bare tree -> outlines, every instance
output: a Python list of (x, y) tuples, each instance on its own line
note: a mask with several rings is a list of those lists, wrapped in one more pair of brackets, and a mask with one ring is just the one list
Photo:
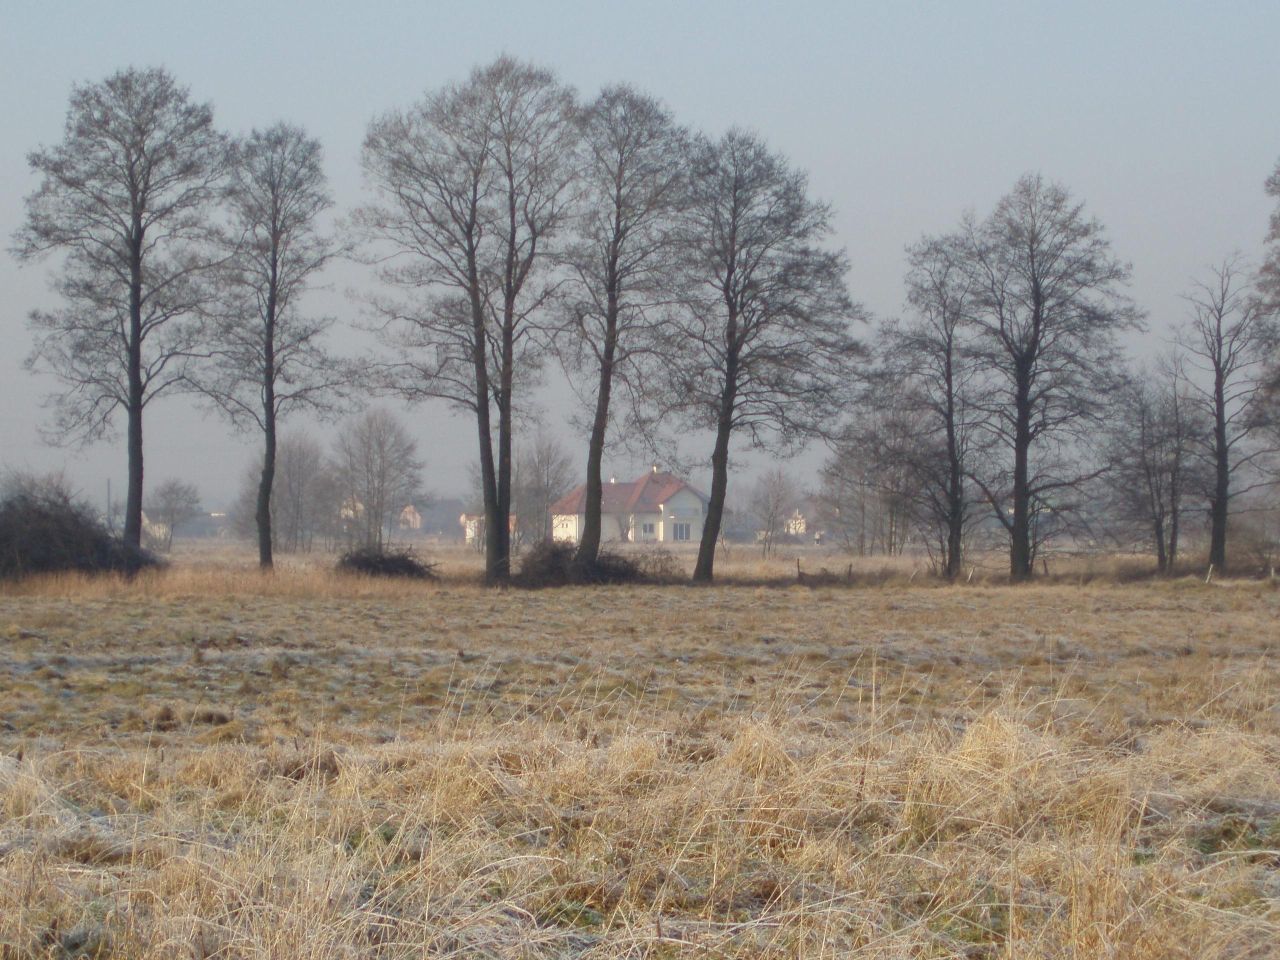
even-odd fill
[(342, 496), (340, 511), (348, 531), (348, 541), (360, 546), (382, 548), (401, 511), (420, 494), (423, 463), (417, 456), (416, 444), (398, 420), (385, 410), (374, 408), (350, 422), (335, 438), (332, 457)]
[(552, 538), (550, 507), (572, 487), (573, 459), (562, 443), (546, 432), (538, 430), (530, 441), (517, 451), (515, 472), (513, 480), (513, 498), (517, 537), (524, 541), (543, 541)]
[(843, 547), (848, 553), (863, 556), (868, 552), (870, 523), (873, 519), (874, 506), (872, 502), (877, 495), (871, 483), (865, 458), (860, 455), (856, 444), (846, 442), (847, 434), (825, 462), (820, 473), (821, 482), (817, 497), (821, 513), (820, 522), (834, 541)]
[(548, 269), (547, 247), (566, 221), (574, 185), (573, 151), (578, 134), (573, 94), (548, 71), (503, 56), (488, 66), (475, 70), (466, 83), (444, 87), (406, 111), (389, 113), (371, 123), (363, 149), (364, 169), (379, 199), (358, 216), (367, 234), (391, 253), (382, 268), (383, 279), (412, 293), (412, 303), (376, 302), (386, 337), (398, 356), (384, 367), (389, 385), (410, 399), (442, 398), (475, 416), (485, 517), (486, 580), (504, 582), (510, 573), (512, 438), (518, 382), (536, 373), (542, 353), (532, 341), (536, 317), (556, 288)]
[(982, 428), (990, 442), (990, 453), (982, 458), (991, 469), (971, 472), (1010, 539), (1010, 576), (1017, 581), (1031, 577), (1038, 546), (1061, 525), (1079, 488), (1102, 471), (1085, 456), (1107, 409), (1107, 402), (1123, 381), (1117, 368), (1118, 332), (1140, 326), (1138, 313), (1120, 291), (1129, 278), (1129, 267), (1113, 257), (1101, 223), (1087, 216), (1066, 188), (1032, 174), (1022, 177), (985, 222), (964, 224), (963, 260), (973, 288), (974, 357), (984, 371)]
[(278, 422), (297, 410), (330, 413), (338, 396), (351, 379), (347, 366), (326, 352), (321, 339), (333, 322), (332, 318), (313, 318), (302, 314), (299, 303), (313, 277), (340, 252), (337, 242), (322, 230), (319, 219), (332, 204), (326, 187), (320, 143), (297, 127), (281, 123), (262, 131), (256, 130), (235, 145), (231, 182), (227, 195), (235, 248), (221, 273), (223, 302), (217, 313), (211, 361), (198, 377), (200, 387), (237, 425), (251, 425), (261, 432), (264, 446), (256, 498), (255, 518), (260, 567), (273, 567), (272, 495), (277, 469)]
[(831, 231), (829, 207), (809, 199), (807, 178), (752, 134), (733, 129), (717, 142), (700, 141), (692, 151), (690, 197), (682, 221), (682, 249), (690, 292), (679, 335), (662, 364), (668, 401), (694, 426), (713, 429), (712, 484), (693, 580), (710, 582), (726, 497), (731, 440), (743, 435), (756, 447), (792, 448), (821, 433), (849, 391), (853, 366), (861, 351), (849, 331), (850, 321), (861, 316), (844, 286), (847, 263), (844, 253), (822, 248)]
[(172, 548), (173, 539), (176, 528), (198, 517), (201, 511), (201, 500), (199, 492), (195, 485), (176, 479), (168, 479), (155, 488), (151, 498), (154, 504), (152, 511), (154, 521), (161, 526), (163, 540), (162, 547), (165, 552), (169, 552)]
[(917, 522), (924, 528), (926, 545), (936, 542), (943, 576), (953, 580), (962, 570), (965, 532), (976, 512), (965, 485), (976, 419), (972, 396), (978, 371), (965, 345), (972, 334), (971, 315), (976, 297), (973, 278), (965, 266), (962, 238), (946, 237), (926, 238), (908, 250), (910, 268), (907, 278), (908, 301), (915, 315), (907, 321), (883, 324), (878, 341), (880, 364), (867, 392), (866, 407), (879, 410), (889, 419), (880, 426), (900, 426), (906, 429), (880, 429), (866, 438), (865, 446), (874, 453), (873, 460), (888, 467), (897, 479), (888, 485), (912, 502)]
[(825, 523), (848, 551), (867, 556), (879, 550), (890, 555), (902, 552), (913, 525), (932, 538), (936, 531), (931, 508), (939, 506), (930, 499), (939, 486), (935, 473), (945, 461), (923, 415), (902, 403), (901, 409), (879, 401), (869, 404), (846, 425), (822, 471), (823, 484), (820, 500), (824, 507)]
[(66, 255), (55, 287), (64, 302), (58, 310), (30, 314), (36, 342), (27, 366), (55, 374), (65, 388), (56, 398), (56, 424), (59, 435), (88, 443), (108, 433), (117, 410), (127, 417), (128, 479), (123, 538), (135, 547), (141, 543), (143, 486), (143, 411), (149, 403), (185, 381), (186, 363), (199, 348), (199, 330), (192, 320), (209, 295), (203, 280), (212, 265), (208, 244), (210, 211), (226, 168), (225, 139), (214, 129), (211, 106), (192, 102), (189, 93), (162, 69), (127, 69), (96, 83), (73, 87), (62, 143), (29, 153), (28, 164), (42, 179), (39, 188), (26, 198), (27, 219), (16, 235), (15, 254), (28, 261), (58, 250)]
[[(323, 542), (331, 542), (339, 534), (339, 513), (343, 498), (340, 483), (321, 445), (310, 435), (303, 433), (285, 433), (278, 437), (276, 472), (271, 494), (273, 549), (287, 553), (310, 552), (319, 536)], [(233, 524), (240, 535), (256, 537), (258, 532), (257, 511), (262, 472), (261, 459), (254, 461), (231, 511)]]
[(765, 560), (776, 548), (777, 538), (785, 532), (785, 527), (791, 511), (795, 509), (797, 500), (796, 485), (790, 476), (779, 466), (760, 474), (753, 486), (748, 501), (750, 510), (757, 522), (757, 537), (762, 550), (762, 556)]
[(673, 220), (682, 203), (687, 136), (664, 107), (627, 86), (607, 87), (582, 115), (581, 173), (583, 194), (576, 241), (570, 245), (568, 260), (572, 282), (566, 297), (571, 356), (575, 361), (588, 360), (596, 373), (586, 472), (585, 520), (573, 567), (583, 575), (596, 565), (602, 536), (603, 456), (611, 419), (611, 402), (616, 384), (626, 390), (632, 406), (644, 403), (654, 379), (644, 365), (662, 351), (669, 318), (664, 304), (675, 295), (676, 277)]
[(1121, 524), (1136, 524), (1154, 545), (1158, 571), (1165, 574), (1176, 566), (1182, 538), (1185, 498), (1198, 481), (1196, 456), (1207, 435), (1207, 423), (1198, 413), (1183, 377), (1181, 359), (1173, 355), (1154, 369), (1139, 371), (1119, 395), (1115, 410), (1107, 424), (1110, 468), (1107, 478), (1115, 508), (1116, 518)]
[(1209, 563), (1222, 573), (1228, 566), (1227, 538), (1231, 503), (1236, 498), (1271, 481), (1258, 471), (1265, 459), (1274, 453), (1277, 446), (1266, 437), (1268, 415), (1264, 404), (1267, 370), (1278, 344), (1275, 316), (1268, 311), (1248, 278), (1244, 262), (1236, 256), (1213, 268), (1206, 280), (1196, 281), (1186, 298), (1192, 314), (1179, 339), (1185, 353), (1191, 390), (1211, 426), (1203, 453), (1212, 467), (1213, 476), (1208, 491), (1210, 522)]

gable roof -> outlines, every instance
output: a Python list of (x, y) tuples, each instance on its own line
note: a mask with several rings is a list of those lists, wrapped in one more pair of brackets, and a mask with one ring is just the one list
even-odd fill
[[(665, 503), (682, 490), (688, 490), (705, 504), (707, 497), (681, 479), (669, 473), (651, 470), (632, 482), (607, 482), (602, 485), (602, 514), (637, 513), (657, 513)], [(579, 486), (550, 506), (551, 515), (572, 515), (585, 513), (586, 484)]]

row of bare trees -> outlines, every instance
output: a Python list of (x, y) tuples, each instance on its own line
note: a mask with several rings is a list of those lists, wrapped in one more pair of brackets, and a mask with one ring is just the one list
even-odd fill
[(296, 127), (281, 123), (234, 140), (215, 129), (211, 105), (196, 102), (166, 71), (129, 69), (72, 91), (62, 143), (30, 153), (29, 164), (42, 180), (27, 200), (27, 220), (15, 239), (16, 256), (29, 261), (55, 251), (64, 255), (56, 285), (61, 307), (31, 314), (36, 341), (28, 366), (54, 373), (64, 386), (56, 398), (55, 432), (60, 439), (93, 440), (108, 432), (119, 413), (127, 422), (128, 478), (123, 537), (134, 546), (141, 543), (144, 470), (143, 418), (145, 410), (164, 393), (199, 391), (238, 424), (259, 429), (264, 445), (256, 512), (261, 564), (272, 565), (271, 514), (278, 421), (298, 409), (325, 410), (350, 377), (346, 366), (324, 352), (320, 341), (333, 319), (305, 316), (299, 302), (315, 275), (341, 251), (337, 242), (321, 228), (321, 218), (330, 205), (318, 142)]
[[(254, 511), (261, 565), (271, 566), (280, 421), (299, 411), (333, 413), (359, 382), (412, 401), (442, 399), (475, 420), (488, 580), (509, 577), (516, 492), (515, 427), (532, 385), (549, 361), (565, 368), (591, 414), (585, 466), (587, 523), (573, 568), (590, 580), (601, 548), (602, 461), (608, 444), (624, 439), (656, 446), (687, 427), (712, 434), (710, 495), (694, 579), (711, 580), (735, 444), (790, 451), (847, 419), (827, 478), (852, 490), (877, 490), (889, 516), (888, 544), (901, 545), (910, 526), (926, 529), (948, 577), (960, 572), (966, 534), (984, 518), (1007, 535), (1012, 577), (1029, 578), (1043, 543), (1090, 522), (1107, 482), (1122, 488), (1126, 511), (1149, 522), (1167, 564), (1175, 558), (1184, 497), (1206, 486), (1195, 469), (1209, 463), (1210, 562), (1225, 569), (1230, 505), (1261, 483), (1274, 443), (1275, 333), (1280, 219), (1272, 223), (1273, 248), (1256, 287), (1236, 260), (1194, 290), (1178, 356), (1160, 376), (1136, 377), (1119, 358), (1122, 338), (1143, 328), (1141, 313), (1125, 294), (1130, 269), (1113, 254), (1101, 224), (1062, 186), (1028, 175), (989, 213), (910, 249), (909, 317), (880, 326), (873, 361), (851, 332), (865, 314), (848, 296), (845, 254), (831, 246), (831, 209), (811, 197), (805, 175), (753, 134), (736, 128), (715, 139), (684, 128), (661, 103), (623, 84), (585, 101), (549, 71), (505, 56), (370, 122), (361, 157), (371, 195), (341, 241), (327, 225), (331, 206), (317, 141), (288, 123), (231, 139), (166, 71), (130, 69), (73, 89), (62, 143), (29, 154), (39, 180), (14, 248), (24, 261), (60, 251), (59, 308), (31, 315), (37, 341), (29, 364), (58, 376), (56, 433), (91, 440), (125, 416), (129, 467), (124, 536), (141, 540), (144, 410), (163, 394), (193, 390), (263, 440)], [(334, 318), (309, 315), (304, 297), (326, 265), (349, 254), (376, 263), (385, 293), (367, 297), (384, 353), (359, 371), (323, 347)]]
[(548, 71), (504, 57), (412, 105), (374, 120), (364, 146), (365, 170), (378, 198), (358, 218), (384, 254), (382, 278), (403, 295), (376, 303), (383, 335), (397, 357), (382, 366), (386, 384), (407, 399), (443, 398), (475, 417), (485, 524), (487, 578), (499, 582), (510, 574), (514, 421), (520, 394), (546, 358), (553, 356), (591, 384), (580, 391), (592, 412), (586, 467), (586, 526), (573, 566), (582, 579), (591, 579), (600, 548), (603, 452), (620, 419), (628, 420), (628, 433), (658, 442), (657, 426), (672, 419), (714, 432), (710, 497), (694, 577), (710, 581), (724, 510), (731, 442), (797, 444), (820, 432), (849, 392), (859, 351), (849, 326), (860, 314), (846, 292), (844, 254), (828, 249), (830, 210), (809, 197), (805, 177), (753, 135), (736, 129), (715, 140), (685, 130), (658, 102), (627, 86), (610, 87), (585, 104)]
[[(510, 574), (514, 426), (530, 384), (550, 357), (594, 384), (583, 391), (593, 411), (586, 463), (587, 521), (574, 569), (589, 580), (600, 548), (602, 461), (622, 397), (629, 435), (655, 441), (656, 425), (677, 421), (714, 431), (711, 495), (695, 577), (711, 580), (733, 437), (795, 445), (821, 430), (848, 391), (858, 350), (848, 326), (860, 314), (846, 292), (844, 254), (829, 248), (830, 210), (809, 197), (806, 178), (754, 135), (736, 129), (716, 140), (687, 131), (658, 102), (627, 86), (612, 86), (587, 103), (545, 69), (504, 57), (371, 122), (362, 156), (373, 199), (352, 218), (390, 295), (371, 297), (376, 326), (390, 351), (365, 380), (411, 401), (441, 398), (474, 417), (483, 496), (487, 579), (501, 582)], [(319, 271), (348, 249), (321, 226), (331, 204), (315, 140), (284, 123), (233, 141), (215, 129), (210, 105), (197, 103), (164, 70), (128, 70), (73, 90), (63, 142), (29, 155), (41, 178), (15, 249), (24, 260), (62, 251), (61, 309), (32, 316), (38, 339), (30, 364), (62, 379), (57, 428), (62, 435), (96, 439), (121, 411), (128, 421), (129, 480), (124, 536), (141, 538), (144, 410), (165, 392), (197, 390), (238, 424), (259, 430), (264, 444), (256, 507), (260, 562), (272, 565), (272, 503), (280, 420), (296, 410), (327, 411), (353, 383), (352, 369), (326, 353), (321, 342), (333, 319), (305, 315), (301, 299)]]
[(881, 325), (870, 389), (824, 474), (828, 501), (853, 504), (849, 493), (874, 489), (892, 527), (901, 510), (935, 553), (942, 573), (952, 579), (962, 570), (964, 543), (975, 526), (997, 524), (1007, 537), (1011, 577), (1030, 578), (1041, 547), (1059, 535), (1117, 542), (1137, 527), (1152, 545), (1161, 572), (1176, 562), (1185, 512), (1194, 503), (1209, 519), (1209, 561), (1219, 572), (1228, 568), (1228, 526), (1233, 503), (1278, 481), (1273, 456), (1280, 447), (1274, 402), (1267, 402), (1279, 348), (1275, 303), (1264, 296), (1240, 258), (1227, 259), (1187, 293), (1188, 318), (1177, 328), (1166, 359), (1144, 370), (1127, 367), (1119, 343), (1126, 333), (1145, 330), (1142, 316), (1124, 293), (1130, 269), (1113, 255), (1103, 229), (1063, 187), (1034, 176), (1023, 178), (984, 221), (968, 216), (954, 233), (925, 239), (909, 250), (908, 318)]
[[(289, 553), (310, 551), (318, 540), (325, 545), (345, 544), (350, 547), (381, 549), (401, 524), (402, 512), (407, 506), (424, 506), (431, 500), (423, 485), (423, 464), (415, 442), (397, 416), (377, 406), (347, 421), (333, 435), (327, 448), (310, 434), (295, 431), (281, 436), (275, 450), (275, 478), (269, 506), (275, 548)], [(253, 464), (230, 515), (236, 529), (255, 534), (259, 526), (262, 469), (260, 462)]]

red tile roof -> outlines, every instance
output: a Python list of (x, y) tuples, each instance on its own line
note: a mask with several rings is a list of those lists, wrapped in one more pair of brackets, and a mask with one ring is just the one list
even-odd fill
[[(656, 513), (673, 496), (686, 488), (705, 503), (707, 498), (680, 478), (668, 473), (651, 471), (632, 482), (605, 482), (602, 486), (602, 514), (631, 513)], [(571, 515), (585, 513), (586, 488), (584, 483), (551, 505), (550, 509), (551, 515)]]

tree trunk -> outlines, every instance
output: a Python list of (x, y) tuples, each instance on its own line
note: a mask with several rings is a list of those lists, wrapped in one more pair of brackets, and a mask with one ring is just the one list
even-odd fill
[(1228, 444), (1225, 411), (1225, 387), (1222, 376), (1218, 374), (1216, 378), (1214, 403), (1215, 407), (1214, 444), (1215, 478), (1214, 490), (1210, 502), (1211, 528), (1209, 562), (1220, 575), (1227, 571), (1227, 527), (1229, 515), (1230, 449)]
[(955, 580), (961, 572), (963, 563), (964, 491), (964, 476), (956, 428), (954, 371), (952, 359), (954, 346), (950, 335), (947, 340), (945, 367), (944, 371), (946, 395), (945, 423), (948, 461), (946, 558), (945, 577), (949, 580)]
[(273, 255), (267, 302), (264, 343), (263, 414), (264, 442), (264, 457), (258, 492), (255, 516), (257, 527), (260, 570), (273, 570), (273, 538), (271, 500), (276, 468), (277, 444), (275, 395), (274, 388), (276, 379), (275, 356), (275, 318), (277, 298), (277, 270), (276, 259)]
[(1031, 539), (1030, 508), (1029, 453), (1031, 440), (1029, 391), (1030, 387), (1030, 376), (1019, 369), (1017, 384), (1015, 436), (1014, 440), (1013, 515), (1010, 531), (1010, 576), (1015, 581), (1023, 581), (1032, 578), (1034, 561)]
[(264, 461), (258, 489), (255, 517), (257, 528), (260, 569), (265, 570), (273, 569), (273, 537), (271, 507), (271, 501), (276, 469), (277, 443), (274, 412), (268, 414), (265, 424), (264, 437)]
[(144, 480), (143, 433), (144, 387), (142, 377), (142, 235), (140, 225), (136, 224), (130, 250), (130, 303), (128, 355), (127, 442), (128, 473), (124, 527), (124, 542), (139, 548), (142, 542), (142, 511)]
[(579, 577), (589, 574), (597, 563), (602, 535), (602, 460), (607, 431), (616, 341), (617, 300), (614, 292), (610, 290), (604, 348), (599, 374), (597, 401), (589, 443), (585, 492), (585, 514), (583, 531), (573, 562), (575, 572)]
[(1157, 561), (1157, 569), (1159, 573), (1164, 574), (1169, 570), (1169, 563), (1165, 537), (1165, 526), (1163, 517), (1157, 515), (1153, 520), (1153, 531), (1156, 549)]
[(705, 520), (693, 577), (693, 581), (699, 583), (710, 583), (713, 578), (715, 548), (719, 537), (727, 488), (727, 472), (730, 435), (731, 431), (729, 418), (722, 413), (712, 457), (712, 482)]
[(492, 558), (486, 558), (486, 575), (490, 582), (503, 583), (510, 579), (511, 533), (510, 529), (512, 462), (512, 394), (514, 367), (514, 345), (511, 321), (504, 325), (502, 351), (501, 381), (498, 402), (498, 455), (494, 520), (488, 541), (494, 552)]
[(963, 491), (953, 486), (949, 491), (947, 538), (947, 551), (945, 575), (948, 580), (954, 580), (959, 576), (962, 569), (963, 559)]

